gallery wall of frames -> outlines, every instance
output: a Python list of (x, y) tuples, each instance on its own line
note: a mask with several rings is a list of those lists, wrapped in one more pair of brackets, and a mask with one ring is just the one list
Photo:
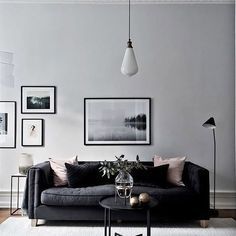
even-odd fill
[[(84, 145), (151, 145), (151, 98), (143, 97), (130, 98), (128, 97), (110, 97), (108, 98), (84, 98)], [(37, 118), (33, 117), (21, 118), (21, 147), (43, 147), (45, 143), (44, 129), (45, 129), (43, 114), (56, 114), (56, 86), (21, 86), (21, 114), (37, 114)], [(0, 101), (0, 148), (16, 148), (16, 130), (17, 118), (16, 101)]]
[[(44, 120), (42, 116), (45, 114), (56, 114), (56, 86), (21, 86), (21, 114), (36, 114), (40, 116), (37, 118), (22, 118), (21, 123), (21, 145), (24, 147), (43, 147), (45, 138), (44, 135)], [(17, 128), (16, 126), (17, 122), (17, 116), (16, 101), (0, 101), (0, 148), (16, 148), (16, 144)]]

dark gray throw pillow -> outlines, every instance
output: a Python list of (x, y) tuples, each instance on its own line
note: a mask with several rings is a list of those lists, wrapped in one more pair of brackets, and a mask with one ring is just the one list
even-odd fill
[(87, 163), (79, 165), (73, 165), (66, 163), (65, 164), (67, 171), (68, 182), (68, 186), (73, 188), (80, 187), (84, 187), (93, 186), (97, 185), (97, 176), (98, 172), (99, 164), (93, 164)]
[(169, 165), (170, 164), (165, 164), (167, 165), (163, 165), (155, 167), (149, 166), (145, 166), (145, 169), (133, 169), (131, 172), (131, 174), (134, 180), (134, 185), (149, 186), (167, 187), (167, 173)]

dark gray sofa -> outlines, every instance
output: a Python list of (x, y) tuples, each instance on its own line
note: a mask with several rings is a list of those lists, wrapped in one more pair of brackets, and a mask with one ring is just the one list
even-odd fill
[[(106, 184), (83, 188), (53, 187), (52, 180), (52, 171), (49, 162), (44, 162), (33, 167), (28, 171), (27, 182), (24, 196), (23, 207), (27, 212), (29, 219), (32, 219), (32, 225), (37, 225), (37, 219), (54, 220), (70, 220), (93, 221), (99, 221), (103, 220), (103, 210), (99, 205), (99, 201), (102, 197), (114, 195), (114, 188), (113, 181)], [(185, 187), (170, 186), (166, 188), (162, 188), (146, 186), (134, 186), (132, 193), (137, 194), (143, 192), (147, 192), (153, 197), (158, 199), (159, 203), (157, 207), (151, 211), (152, 221), (163, 220), (167, 221), (176, 220), (201, 220), (201, 225), (205, 227), (209, 216), (209, 172), (204, 168), (190, 162), (186, 162), (184, 167), (183, 176), (183, 180)], [(126, 220), (135, 219), (135, 221), (142, 221), (146, 219), (142, 212), (135, 212), (135, 218), (131, 216), (132, 212), (114, 212), (112, 220)], [(153, 165), (153, 162), (142, 162), (146, 165)], [(86, 162), (79, 162), (80, 165)]]

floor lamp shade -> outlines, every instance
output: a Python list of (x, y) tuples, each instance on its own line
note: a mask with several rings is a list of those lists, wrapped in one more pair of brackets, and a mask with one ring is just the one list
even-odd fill
[(203, 127), (211, 129), (215, 129), (216, 127), (215, 121), (213, 117), (209, 118), (204, 124), (203, 122)]

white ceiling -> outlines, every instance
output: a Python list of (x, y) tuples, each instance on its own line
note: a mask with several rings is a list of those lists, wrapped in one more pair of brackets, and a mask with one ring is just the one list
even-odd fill
[[(64, 4), (127, 4), (128, 0), (0, 0), (0, 3), (44, 3), (55, 4), (59, 3)], [(132, 5), (133, 4), (232, 4), (236, 1), (234, 0), (131, 0)]]

